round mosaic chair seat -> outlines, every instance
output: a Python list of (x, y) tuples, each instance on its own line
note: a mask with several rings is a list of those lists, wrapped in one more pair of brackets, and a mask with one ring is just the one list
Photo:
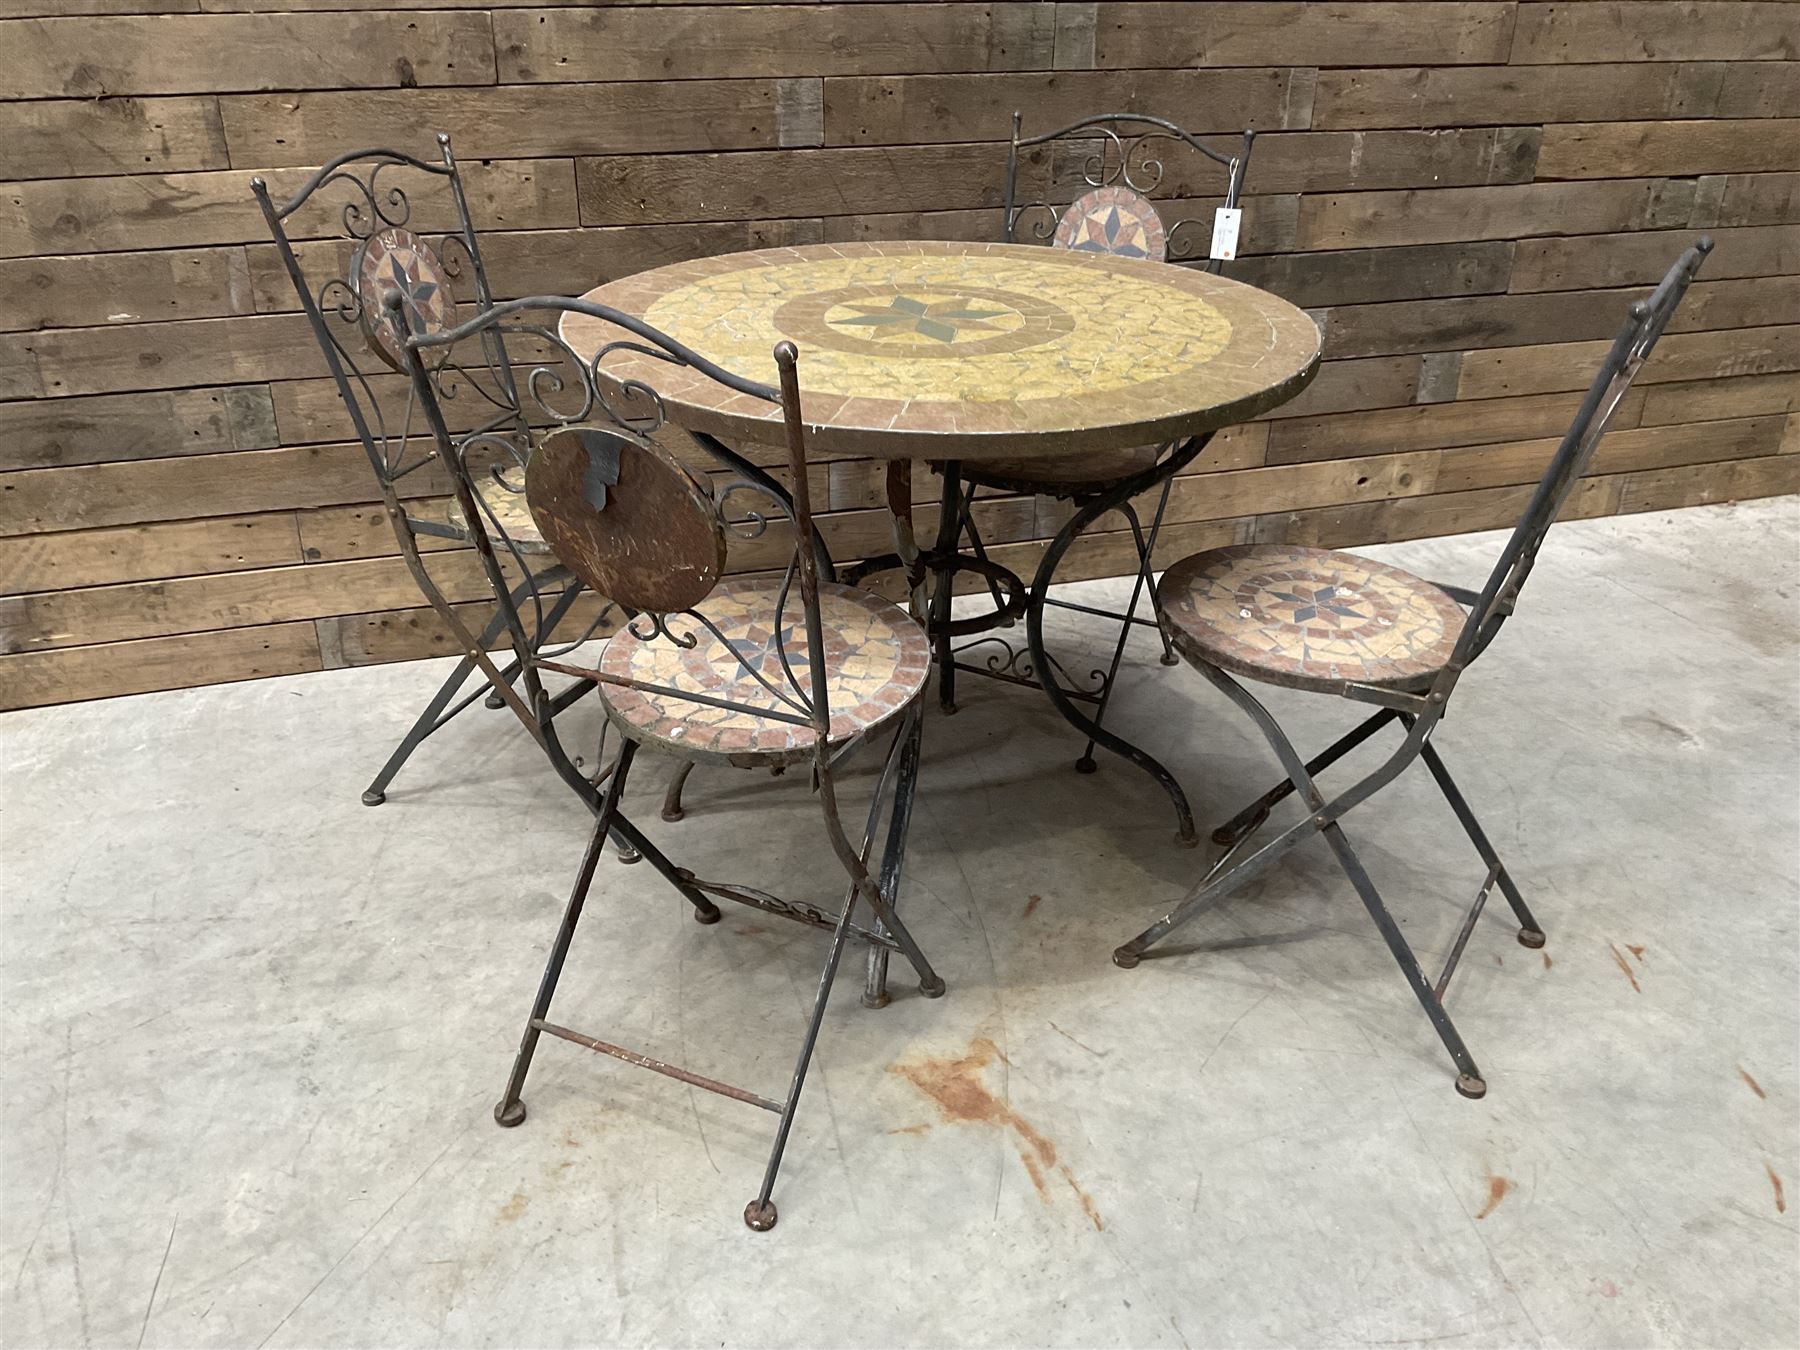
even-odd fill
[(1422, 688), (1448, 662), (1466, 617), (1463, 608), (1439, 587), (1397, 568), (1342, 552), (1286, 545), (1238, 545), (1207, 551), (1181, 559), (1166, 570), (1156, 590), (1164, 625), (1175, 648), (1190, 659), (1261, 681), (1305, 689), (1332, 690), (1347, 682), (1399, 689)]
[[(779, 650), (775, 623), (780, 587), (778, 580), (731, 578), (720, 583), (696, 608), (719, 631), (715, 634), (688, 615), (669, 615), (669, 631), (695, 644), (684, 649), (662, 634), (643, 640), (625, 628), (608, 641), (597, 666), (603, 673), (793, 714), (799, 711), (779, 700), (745, 665), (746, 661), (773, 688), (792, 698), (794, 684), (782, 666), (780, 650), (810, 698), (811, 669), (804, 608), (796, 585), (791, 587), (781, 614)], [(922, 691), (930, 668), (929, 643), (922, 627), (900, 607), (870, 592), (832, 583), (820, 584), (832, 743), (876, 730), (899, 715)], [(813, 754), (813, 732), (807, 726), (636, 689), (600, 684), (597, 689), (611, 719), (632, 739), (694, 759), (757, 767), (801, 760)]]
[[(496, 521), (520, 553), (540, 554), (551, 552), (530, 512), (524, 493), (511, 491), (491, 478), (478, 482), (477, 493), (488, 517), (483, 522), (491, 537)], [(448, 506), (448, 523), (466, 532), (469, 528), (459, 504), (453, 497)], [(505, 545), (496, 540), (496, 548), (504, 553)]]

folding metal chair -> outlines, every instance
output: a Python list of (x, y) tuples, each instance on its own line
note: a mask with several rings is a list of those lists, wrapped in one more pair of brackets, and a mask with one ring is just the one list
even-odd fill
[[(478, 475), (471, 460), (485, 436), (454, 437), (447, 429), (434, 373), (447, 351), (492, 337), (534, 354), (528, 390), (539, 397), (535, 410), (559, 425), (541, 440), (525, 471), (525, 496), (542, 538), (572, 574), (632, 616), (587, 666), (536, 651), (517, 604), (503, 600), (526, 706), (546, 705), (540, 674), (553, 671), (597, 685), (610, 729), (623, 740), (495, 1117), (505, 1127), (526, 1119), (522, 1091), (543, 1033), (775, 1113), (780, 1118), (760, 1189), (743, 1216), (759, 1232), (777, 1223), (772, 1192), (844, 946), (851, 939), (907, 957), (927, 998), (945, 989), (894, 908), (919, 757), (920, 698), (931, 667), (927, 634), (907, 612), (872, 593), (838, 583), (812, 520), (795, 348), (785, 341), (773, 350), (779, 389), (729, 372), (634, 317), (584, 300), (539, 297), (495, 305), (455, 330), (419, 332), (405, 342), (414, 389), (473, 527), (474, 544), (503, 595), (498, 560), (474, 501)], [(551, 1022), (551, 1003), (608, 834), (623, 820), (619, 805), (640, 747), (685, 761), (750, 768), (810, 765), (829, 844), (849, 883), (836, 912), (742, 884), (703, 880), (640, 845), (705, 924), (719, 919), (714, 897), (832, 932), (815, 999), (785, 1096), (764, 1096)], [(716, 381), (744, 397), (778, 405), (784, 414), (792, 495), (709, 436), (693, 437), (723, 472), (711, 487), (663, 446), (664, 400), (641, 370), (665, 362), (670, 382)], [(885, 737), (888, 748), (859, 843), (851, 841), (840, 818), (835, 782), (848, 755)], [(725, 576), (728, 540), (784, 524), (793, 536), (786, 567), (779, 577)], [(592, 353), (576, 352), (561, 335), (560, 319), (573, 313), (603, 320), (617, 335)], [(609, 359), (636, 362), (631, 375), (609, 376)], [(877, 923), (860, 927), (854, 912), (865, 901)], [(877, 869), (870, 862), (885, 820), (886, 837)], [(555, 746), (555, 726), (539, 720), (537, 730)], [(754, 508), (732, 503), (742, 492), (761, 500)], [(399, 324), (409, 321), (397, 297), (391, 310)]]
[[(1226, 850), (1175, 908), (1114, 953), (1115, 964), (1129, 969), (1167, 935), (1244, 886), (1299, 843), (1321, 834), (1344, 869), (1454, 1062), (1459, 1094), (1479, 1099), (1486, 1082), (1444, 1008), (1445, 992), (1490, 894), (1497, 884), (1519, 923), (1518, 942), (1531, 949), (1543, 946), (1546, 937), (1430, 739), (1464, 670), (1487, 649), (1516, 605), (1551, 523), (1588, 465), (1616, 407), (1652, 350), (1713, 242), (1704, 235), (1677, 261), (1648, 300), (1635, 303), (1482, 591), (1435, 584), (1393, 567), (1336, 551), (1278, 545), (1231, 546), (1188, 556), (1166, 569), (1155, 594), (1164, 630), (1182, 656), (1253, 719), (1288, 776), (1213, 833)], [(1488, 870), (1435, 982), (1429, 981), (1341, 827), (1342, 817), (1396, 779), (1416, 759), (1422, 759)], [(1267, 709), (1234, 677), (1342, 697), (1380, 709), (1311, 760), (1303, 759)], [(1395, 721), (1405, 730), (1404, 741), (1379, 767), (1336, 796), (1326, 797), (1314, 776)], [(1308, 808), (1303, 818), (1234, 865), (1277, 803), (1296, 791)]]
[[(954, 572), (941, 573), (930, 619), (939, 672), (939, 700), (946, 713), (955, 711), (955, 681), (958, 670), (1045, 689), (1062, 712), (1091, 736), (1075, 768), (1093, 773), (1095, 741), (1150, 770), (1134, 747), (1103, 732), (1102, 724), (1132, 628), (1156, 629), (1156, 622), (1137, 613), (1152, 584), (1151, 559), (1171, 489), (1173, 444), (1099, 453), (944, 464), (940, 550), (966, 538), (977, 559), (988, 557), (973, 510), (982, 488), (996, 495), (1032, 494), (1070, 503), (1076, 510), (1048, 547), (1022, 609), (1031, 638), (1024, 649), (993, 635), (956, 647), (955, 638), (992, 626), (991, 616), (959, 621), (950, 612)], [(1004, 241), (1020, 243), (1022, 234), (1067, 249), (1159, 261), (1195, 261), (1204, 271), (1219, 273), (1221, 261), (1208, 257), (1212, 215), (1191, 200), (1221, 167), (1225, 172), (1223, 207), (1238, 208), (1255, 133), (1243, 132), (1241, 148), (1224, 155), (1167, 119), (1128, 113), (1096, 114), (1049, 133), (1021, 138), (1021, 115), (1015, 111), (1006, 171)], [(1071, 546), (1096, 521), (1113, 510), (1123, 516), (1132, 533), (1137, 562), (1131, 595), (1123, 613), (1050, 597), (1055, 571)], [(1045, 606), (1069, 609), (1117, 622), (1117, 636), (1109, 664), (1078, 681), (1042, 648), (1042, 629)], [(1021, 154), (1044, 145), (1067, 154), (1046, 156), (1048, 180), (1038, 195), (1021, 193)], [(1138, 516), (1133, 499), (1156, 486), (1161, 483), (1147, 531)], [(1019, 610), (988, 580), (995, 609), (1016, 619)], [(984, 647), (999, 647), (978, 664), (965, 655)], [(1164, 637), (1162, 663), (1173, 666), (1178, 660)], [(1150, 199), (1152, 193), (1164, 196), (1167, 218)], [(1091, 719), (1076, 713), (1075, 703), (1093, 708)]]
[[(497, 666), (484, 655), (506, 632), (501, 600), (517, 605), (534, 596), (529, 649), (547, 642), (582, 593), (580, 581), (553, 562), (525, 506), (521, 477), (532, 435), (512, 365), (499, 332), (486, 333), (476, 360), (442, 365), (432, 373), (440, 398), (464, 393), (449, 420), (460, 438), (476, 437), (491, 455), (472, 502), (438, 515), (422, 509), (420, 498), (449, 491), (437, 468), (437, 445), (416, 421), (416, 405), (399, 333), (385, 314), (385, 296), (399, 295), (412, 332), (445, 332), (459, 322), (458, 285), (464, 289), (463, 317), (491, 306), (491, 295), (461, 176), (447, 135), (437, 136), (442, 161), (434, 164), (391, 149), (362, 149), (340, 155), (315, 173), (279, 208), (261, 176), (250, 182), (355, 433), (369, 461), (401, 554), (426, 600), (458, 643), (461, 659), (362, 794), (365, 805), (380, 805), (393, 778), (420, 744), (485, 694), (488, 707), (501, 707), (519, 665)], [(508, 559), (513, 577), (496, 577), (496, 608), (483, 628), (470, 628), (421, 553), (421, 537), (472, 542), (471, 510)], [(458, 694), (477, 671), (486, 677), (481, 688), (458, 699)], [(583, 683), (566, 691), (566, 702), (580, 697), (590, 687)], [(441, 574), (446, 557), (434, 554)]]

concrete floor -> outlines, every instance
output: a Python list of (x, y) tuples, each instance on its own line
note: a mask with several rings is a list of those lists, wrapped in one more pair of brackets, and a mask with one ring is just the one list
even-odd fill
[[(1800, 499), (1559, 526), (1505, 637), (1464, 683), (1437, 740), (1551, 935), (1542, 953), (1521, 949), (1500, 916), (1482, 921), (1448, 1004), (1491, 1084), (1480, 1103), (1455, 1095), (1449, 1064), (1348, 885), (1316, 842), (1133, 973), (1107, 955), (1185, 887), (1203, 858), (1172, 846), (1171, 818), (1153, 784), (1115, 762), (1080, 778), (1070, 732), (1035, 695), (972, 679), (953, 722), (932, 715), (905, 904), (951, 991), (932, 1003), (901, 979), (891, 1008), (867, 1012), (841, 978), (766, 1236), (740, 1223), (766, 1154), (772, 1118), (554, 1041), (540, 1049), (524, 1128), (502, 1132), (490, 1118), (585, 830), (584, 815), (505, 714), (475, 710), (420, 753), (381, 809), (359, 806), (358, 791), (439, 676), (436, 664), (352, 670), (8, 715), (4, 736), (4, 1213), (0, 1223), (5, 1345), (1115, 1344), (1794, 1345), (1800, 1342), (1796, 825), (1800, 798), (1796, 665)], [(821, 935), (739, 910), (711, 929), (694, 925), (649, 869), (606, 866), (556, 1007), (562, 1021), (771, 1093), (784, 1084), (824, 945)], [(839, 886), (802, 782), (702, 771), (680, 825), (654, 820), (664, 764), (648, 762), (633, 801), (656, 837), (696, 867), (823, 898)], [(1429, 967), (1446, 948), (1482, 870), (1422, 770), (1352, 816), (1349, 830)], [(1145, 640), (1117, 710), (1121, 725), (1165, 754), (1210, 823), (1271, 782), (1274, 766), (1248, 726), (1191, 671), (1161, 669)], [(1441, 580), (1479, 582), (1497, 535), (1370, 550)], [(1276, 695), (1303, 745), (1347, 724), (1344, 704)]]

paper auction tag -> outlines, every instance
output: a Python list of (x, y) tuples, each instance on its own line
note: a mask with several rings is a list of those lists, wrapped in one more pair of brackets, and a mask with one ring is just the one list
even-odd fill
[(1220, 260), (1234, 260), (1236, 256), (1242, 215), (1242, 208), (1218, 208), (1216, 212), (1209, 257)]

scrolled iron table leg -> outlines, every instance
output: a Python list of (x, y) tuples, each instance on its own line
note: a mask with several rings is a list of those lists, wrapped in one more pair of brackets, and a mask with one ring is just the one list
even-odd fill
[(1057, 683), (1043, 636), (1044, 603), (1056, 569), (1069, 549), (1094, 521), (1148, 490), (1159, 488), (1202, 452), (1210, 435), (1185, 441), (1159, 463), (1079, 507), (1052, 539), (1032, 581), (1026, 612), (1027, 640), (1033, 663), (1049, 701), (1066, 720), (1094, 744), (1119, 755), (1149, 774), (1170, 798), (1178, 819), (1177, 842), (1185, 847), (1196, 847), (1199, 843), (1192, 810), (1177, 779), (1159, 760), (1087, 717)]

